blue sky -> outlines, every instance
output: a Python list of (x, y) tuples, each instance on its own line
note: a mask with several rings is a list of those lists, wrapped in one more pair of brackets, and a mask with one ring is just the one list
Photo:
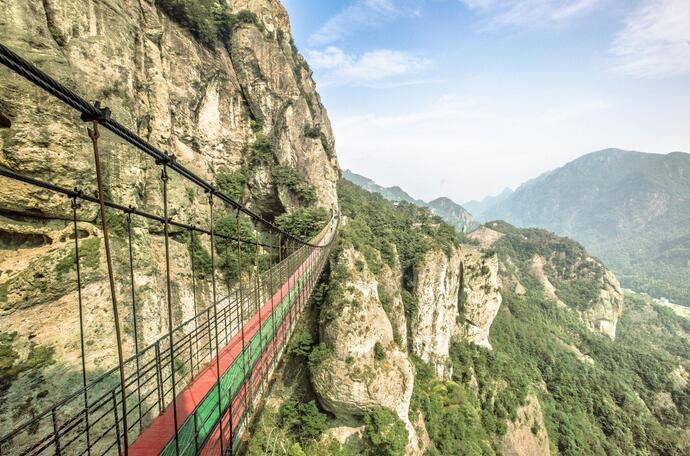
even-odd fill
[(426, 200), (445, 195), (461, 202), (500, 192), (506, 186), (512, 187), (588, 152), (613, 147), (659, 153), (690, 150), (690, 0), (282, 0), (290, 14), (296, 43), (312, 67), (317, 85), (332, 122), (341, 166), (367, 176), (386, 186), (399, 185), (415, 196)]

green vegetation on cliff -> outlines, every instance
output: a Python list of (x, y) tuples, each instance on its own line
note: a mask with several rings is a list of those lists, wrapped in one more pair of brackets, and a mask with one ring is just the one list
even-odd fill
[(678, 152), (663, 155), (611, 149), (589, 154), (523, 184), (511, 195), (487, 211), (485, 219), (502, 219), (519, 226), (538, 226), (578, 240), (614, 270), (625, 287), (690, 306), (690, 177), (690, 154)]
[(492, 351), (465, 343), (455, 343), (450, 351), (454, 375), (452, 383), (435, 380), (419, 364), (413, 404), (424, 413), (431, 440), (439, 454), (464, 454), (491, 454), (500, 448), (496, 444), (489, 452), (484, 444), (492, 440), (486, 437), (505, 434), (507, 420), (514, 420), (518, 409), (532, 390), (539, 397), (552, 449), (562, 455), (618, 455), (641, 454), (684, 455), (689, 451), (690, 405), (690, 387), (674, 378), (674, 372), (690, 371), (690, 322), (639, 295), (627, 295), (625, 312), (620, 320), (616, 342), (587, 328), (572, 309), (563, 307), (547, 297), (530, 267), (532, 257), (537, 254), (548, 259), (549, 275), (563, 277), (563, 285), (557, 282), (555, 291), (569, 290), (572, 294), (563, 298), (577, 308), (585, 307), (598, 287), (599, 270), (591, 263), (582, 261), (588, 255), (577, 243), (539, 230), (517, 229), (508, 225), (490, 225), (507, 234), (494, 245), (504, 266), (504, 279), (514, 274), (527, 290), (522, 296), (503, 288), (503, 303), (491, 329)]
[(429, 211), (402, 201), (396, 206), (378, 194), (369, 192), (342, 178), (338, 185), (338, 191), (342, 214), (348, 219), (347, 223), (341, 232), (342, 242), (349, 242), (365, 256), (370, 270), (376, 274), (380, 267), (375, 251), (380, 252), (382, 260), (392, 266), (395, 260), (395, 251), (397, 250), (403, 270), (409, 269), (420, 261), (425, 253), (433, 248), (440, 248), (449, 255), (459, 239), (455, 229), (443, 221), (438, 217), (431, 215)]
[(232, 34), (233, 28), (242, 23), (258, 23), (256, 15), (250, 11), (244, 9), (236, 14), (231, 13), (227, 5), (217, 0), (158, 0), (157, 5), (172, 19), (188, 30), (204, 45), (212, 48), (219, 42), (226, 44)]

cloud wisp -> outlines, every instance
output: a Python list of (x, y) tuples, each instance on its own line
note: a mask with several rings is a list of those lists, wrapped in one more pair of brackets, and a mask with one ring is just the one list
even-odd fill
[(329, 19), (314, 33), (309, 38), (309, 44), (314, 47), (325, 46), (336, 42), (362, 28), (374, 27), (386, 24), (400, 17), (419, 15), (420, 0), (356, 0)]
[(589, 12), (598, 4), (601, 0), (459, 0), (470, 9), (476, 11), (485, 18), (481, 29), (490, 30), (502, 27), (529, 28), (538, 28), (562, 25)]
[(671, 77), (690, 74), (690, 0), (647, 0), (626, 17), (624, 27), (616, 36), (611, 48), (611, 52), (615, 58), (615, 69), (619, 72), (641, 78)]
[(408, 85), (410, 81), (400, 79), (419, 75), (431, 65), (431, 61), (407, 52), (385, 49), (373, 50), (357, 56), (349, 54), (336, 46), (330, 46), (323, 50), (312, 50), (307, 52), (308, 60), (313, 68), (320, 74), (319, 83), (321, 87), (349, 85), (354, 86), (384, 87), (389, 84), (393, 86)]

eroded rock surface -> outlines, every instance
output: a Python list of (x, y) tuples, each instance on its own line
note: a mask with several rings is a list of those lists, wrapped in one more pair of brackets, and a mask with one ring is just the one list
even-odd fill
[(343, 285), (344, 292), (335, 298), (341, 301), (335, 304), (341, 309), (338, 317), (321, 325), (321, 339), (327, 346), (331, 353), (329, 357), (311, 370), (313, 385), (322, 405), (338, 417), (361, 416), (379, 407), (384, 407), (395, 411), (405, 423), (410, 433), (411, 444), (417, 447), (413, 427), (409, 420), (408, 415), (414, 380), (413, 367), (406, 353), (395, 343), (391, 323), (379, 299), (377, 279), (369, 270), (362, 254), (350, 247), (344, 250), (339, 259), (350, 271), (349, 277)]
[(537, 397), (534, 393), (530, 393), (526, 399), (526, 404), (518, 408), (516, 412), (517, 417), (515, 421), (508, 421), (506, 434), (501, 438), (501, 446), (502, 454), (509, 456), (546, 456), (550, 455), (550, 449), (549, 438), (544, 424), (544, 420), (540, 404)]
[(616, 335), (616, 329), (618, 321), (623, 311), (624, 301), (624, 294), (616, 277), (611, 271), (605, 270), (604, 275), (600, 282), (600, 287), (598, 297), (591, 304), (588, 309), (579, 312), (581, 318), (587, 325), (591, 329), (599, 332), (614, 340)]
[(491, 348), (489, 333), (491, 325), (499, 310), (502, 300), (500, 292), (499, 271), (499, 263), (497, 255), (485, 253), (467, 246), (464, 250), (463, 269), (463, 287), (460, 300), (461, 320), (458, 330), (459, 337), (484, 347)]
[(444, 378), (449, 378), (452, 374), (449, 364), (448, 356), (451, 342), (457, 323), (459, 299), (461, 286), (462, 254), (460, 248), (455, 248), (450, 256), (439, 250), (429, 250), (415, 270), (415, 287), (414, 294), (416, 299), (417, 307), (409, 322), (410, 332), (410, 346), (411, 352), (434, 367), (438, 376)]
[[(200, 176), (214, 183), (221, 174), (244, 172), (243, 202), (269, 219), (305, 203), (285, 185), (277, 185), (272, 170), (275, 165), (291, 168), (316, 192), (314, 204), (330, 209), (337, 206), (336, 185), (338, 170), (331, 127), (306, 64), (292, 45), (288, 15), (278, 0), (244, 0), (231, 2), (234, 13), (249, 8), (258, 20), (237, 24), (227, 44), (205, 45), (148, 0), (46, 0), (42, 1), (6, 0), (0, 18), (0, 39), (3, 43), (87, 99), (99, 101), (112, 110), (115, 119), (157, 147), (175, 155), (178, 161)], [(51, 363), (32, 372), (38, 379), (28, 391), (20, 374), (1, 394), (8, 398), (32, 395), (19, 405), (13, 400), (0, 400), (0, 427), (5, 429), (47, 406), (44, 390), (67, 394), (76, 388), (80, 364), (76, 294), (70, 200), (63, 196), (5, 179), (0, 186), (0, 246), (6, 254), (0, 255), (0, 335), (12, 334), (12, 350), (19, 353), (15, 366), (27, 359), (29, 346), (47, 347), (52, 353)], [(22, 174), (94, 195), (93, 154), (84, 124), (77, 113), (4, 68), (0, 68), (0, 112), (12, 120), (12, 128), (0, 131), (0, 164)], [(84, 204), (78, 209), (79, 235), (86, 261), (82, 272), (89, 373), (95, 375), (114, 366), (112, 312), (105, 273), (103, 244), (94, 205)], [(134, 275), (141, 345), (147, 345), (167, 330), (162, 229), (159, 223), (134, 218)], [(160, 169), (153, 160), (101, 129), (101, 148), (107, 198), (160, 215), (162, 203)], [(174, 232), (171, 245), (175, 324), (191, 317), (194, 312), (189, 247), (183, 240), (186, 233)], [(123, 218), (111, 232), (126, 357), (133, 353), (132, 315)], [(170, 183), (170, 215), (177, 221), (207, 227), (209, 223), (207, 197), (172, 173)], [(254, 153), (252, 144), (270, 144), (268, 159), (243, 167)], [(210, 287), (199, 283), (195, 296), (202, 309), (210, 302)], [(199, 241), (208, 249), (208, 238)], [(216, 206), (218, 217), (224, 209)]]

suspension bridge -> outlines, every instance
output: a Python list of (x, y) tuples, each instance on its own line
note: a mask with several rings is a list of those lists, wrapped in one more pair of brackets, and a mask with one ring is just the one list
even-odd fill
[[(241, 438), (295, 327), (297, 317), (308, 301), (326, 263), (338, 229), (337, 214), (309, 241), (290, 234), (230, 197), (169, 155), (115, 120), (107, 107), (89, 102), (0, 43), (0, 62), (13, 72), (69, 106), (87, 125), (93, 153), (93, 175), (97, 190), (95, 196), (75, 188), (70, 189), (0, 165), (0, 177), (66, 197), (70, 202), (76, 269), (75, 308), (79, 316), (81, 371), (81, 387), (64, 398), (55, 398), (53, 405), (32, 417), (20, 417), (13, 429), (0, 429), (0, 455), (196, 455), (235, 454)], [(84, 332), (83, 268), (81, 261), (78, 216), (84, 204), (97, 208), (101, 242), (105, 247), (108, 299), (112, 302), (113, 350), (117, 352), (117, 365), (97, 378), (88, 378)], [(164, 248), (167, 321), (167, 332), (148, 346), (140, 346), (137, 317), (138, 300), (135, 279), (133, 225), (136, 219), (161, 224)], [(124, 141), (159, 166), (163, 213), (154, 213), (106, 199), (99, 138), (102, 130)], [(194, 255), (190, 255), (195, 316), (187, 321), (176, 322), (173, 313), (173, 274), (170, 243), (173, 231), (189, 233), (191, 243), (207, 241), (211, 272), (202, 277)], [(122, 300), (116, 291), (108, 212), (120, 213), (126, 221), (125, 234), (130, 292), (124, 303), (132, 308), (135, 354), (125, 357), (121, 318)], [(206, 227), (170, 218), (169, 181), (172, 173), (205, 193)], [(220, 245), (226, 249), (226, 260), (234, 259), (236, 275), (233, 282), (222, 285), (224, 275), (217, 265)], [(220, 232), (214, 227), (220, 213), (234, 215), (235, 233)], [(202, 280), (210, 282), (211, 302), (202, 302), (197, 290)], [(241, 221), (250, 220), (253, 228), (251, 236), (242, 233)], [(1, 128), (9, 128), (12, 122), (3, 115)], [(227, 255), (229, 248), (237, 254)]]

